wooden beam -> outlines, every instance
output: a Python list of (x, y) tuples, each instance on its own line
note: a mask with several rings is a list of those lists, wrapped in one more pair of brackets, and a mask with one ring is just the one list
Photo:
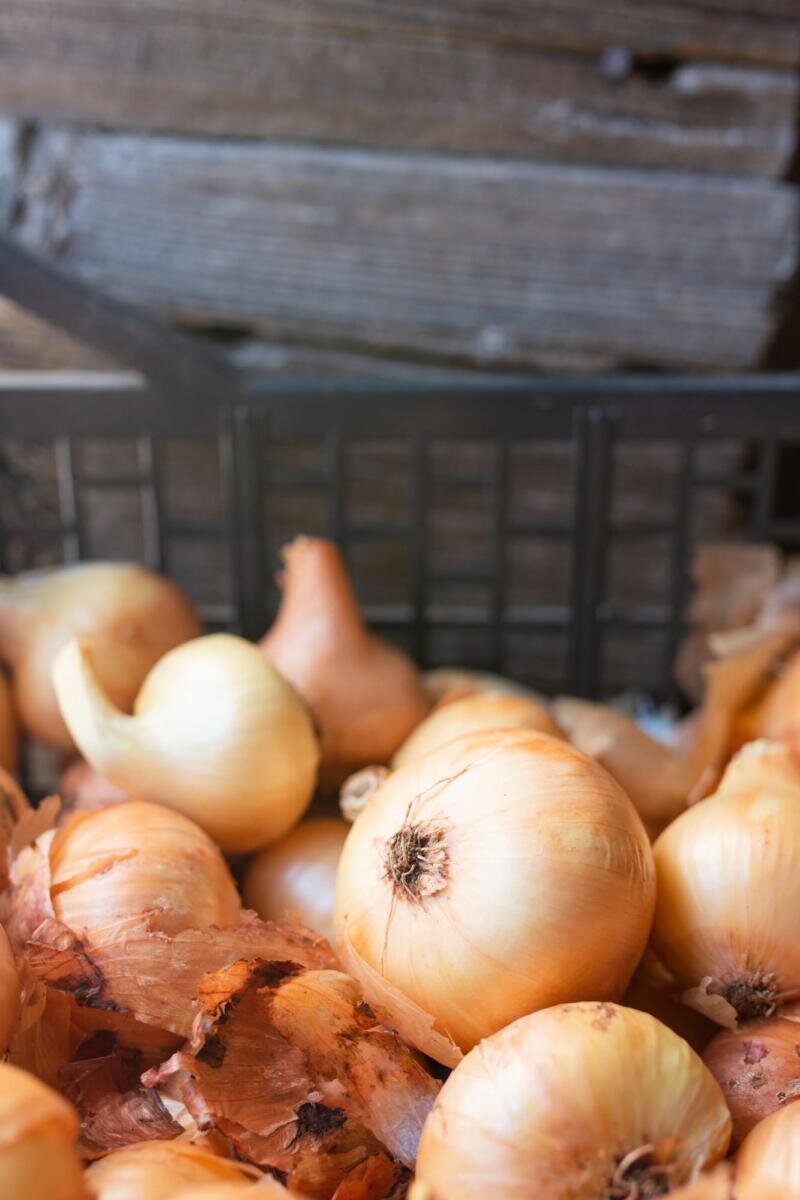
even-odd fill
[(797, 266), (800, 213), (797, 191), (789, 184), (691, 175), (464, 159), (429, 155), (379, 154), (262, 144), (229, 144), (104, 134), (47, 132), (36, 141), (22, 185), (25, 215), (15, 231), (29, 246), (54, 253), (65, 270), (181, 323), (250, 326), (273, 340), (324, 344), (398, 357), (411, 354), (491, 367), (565, 369), (573, 356), (596, 368), (647, 366), (734, 370), (754, 367), (771, 332), (775, 295)]
[(5, 0), (0, 10), (0, 109), (26, 117), (67, 119), (127, 129), (505, 155), (777, 176), (783, 174), (794, 148), (800, 37), (792, 5), (717, 5), (711, 0), (619, 0), (611, 6), (591, 0), (440, 0), (432, 3), (413, 0), (191, 0)]

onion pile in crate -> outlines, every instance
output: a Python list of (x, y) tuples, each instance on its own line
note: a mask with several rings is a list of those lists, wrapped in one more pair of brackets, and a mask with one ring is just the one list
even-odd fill
[[(776, 581), (747, 626), (713, 638), (703, 699), (671, 746), (655, 740), (619, 711), (564, 696), (552, 701), (496, 676), (454, 667), (422, 675), (406, 656), (366, 631), (338, 550), (320, 539), (300, 538), (286, 550), (281, 612), (259, 647), (233, 635), (202, 635), (191, 607), (175, 586), (140, 567), (98, 563), (0, 582), (0, 814), (0, 1189), (4, 1200), (222, 1200), (238, 1194), (330, 1200), (650, 1200), (800, 1200), (800, 830), (800, 627), (794, 582)], [(64, 753), (59, 792), (33, 809), (12, 777), (22, 734)], [(330, 809), (337, 790), (344, 820)]]

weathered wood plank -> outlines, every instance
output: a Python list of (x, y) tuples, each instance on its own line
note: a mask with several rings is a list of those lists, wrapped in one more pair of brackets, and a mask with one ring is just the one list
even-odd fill
[(91, 281), (184, 323), (253, 326), (272, 339), (443, 357), (485, 366), (565, 368), (574, 355), (598, 368), (636, 365), (736, 369), (754, 366), (771, 331), (773, 296), (797, 265), (798, 192), (789, 184), (676, 174), (305, 148), (51, 131), (34, 144), (20, 188), (25, 204), (16, 235)]
[[(435, 4), (304, 0), (148, 0), (6, 0), (0, 11), (0, 108), (26, 116), (68, 118), (131, 129), (529, 156), (563, 161), (610, 162), (780, 176), (793, 152), (798, 34), (784, 19), (714, 10), (713, 5), (627, 2), (599, 6), (590, 0), (479, 4), (473, 0), (442, 0)], [(653, 59), (676, 67), (655, 79), (643, 77), (636, 64)], [(616, 46), (619, 70), (605, 71), (601, 53)]]

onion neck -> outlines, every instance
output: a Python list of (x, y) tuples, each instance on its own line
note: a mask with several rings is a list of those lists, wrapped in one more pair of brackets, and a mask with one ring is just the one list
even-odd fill
[(297, 538), (283, 550), (284, 570), (279, 581), (283, 590), (283, 597), (278, 617), (264, 642), (279, 634), (286, 634), (290, 628), (296, 627), (299, 636), (306, 634), (309, 629), (323, 624), (335, 634), (337, 641), (365, 636), (366, 632), (341, 553), (333, 543), (322, 539), (302, 536)]

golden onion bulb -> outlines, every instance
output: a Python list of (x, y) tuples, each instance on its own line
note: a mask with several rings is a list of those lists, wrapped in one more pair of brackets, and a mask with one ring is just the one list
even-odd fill
[(86, 1172), (86, 1178), (95, 1200), (172, 1200), (175, 1194), (190, 1188), (223, 1184), (244, 1189), (252, 1182), (242, 1164), (216, 1155), (205, 1146), (181, 1139), (174, 1141), (155, 1140), (136, 1143), (115, 1151), (91, 1164)]
[(745, 1139), (736, 1158), (736, 1200), (800, 1200), (800, 1105), (794, 1102), (777, 1111), (758, 1124)]
[(3, 1200), (86, 1200), (88, 1194), (85, 1188), (83, 1173), (75, 1151), (75, 1142), (78, 1132), (78, 1120), (74, 1109), (59, 1095), (29, 1073), (7, 1063), (0, 1063), (0, 1194)]

